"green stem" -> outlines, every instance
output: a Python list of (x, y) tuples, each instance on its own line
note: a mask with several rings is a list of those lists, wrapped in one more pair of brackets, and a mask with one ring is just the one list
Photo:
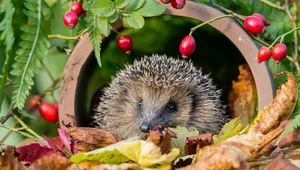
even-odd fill
[(76, 35), (78, 36), (72, 37), (65, 36), (58, 34), (52, 35), (48, 35), (48, 38), (55, 38), (67, 40), (78, 40), (82, 35), (88, 31), (88, 29), (83, 30), (80, 34)]
[(1, 127), (5, 128), (9, 130), (17, 133), (28, 138), (30, 138), (36, 141), (40, 140), (31, 135), (25, 132), (20, 131), (17, 129), (6, 126), (0, 123), (0, 127)]
[[(43, 140), (43, 138), (31, 129), (29, 128), (27, 128), (26, 131), (27, 131), (37, 138), (37, 139), (42, 140)], [(27, 125), (16, 115), (14, 114), (12, 115), (14, 118), (15, 119), (19, 122), (22, 127), (26, 127)]]
[(281, 39), (280, 42), (282, 42), (283, 38), (287, 35), (295, 31), (295, 30), (299, 30), (300, 28), (300, 27), (297, 27), (293, 29), (277, 37), (274, 41), (269, 47), (270, 48), (272, 48), (279, 39)]
[(194, 31), (202, 26), (215, 21), (219, 19), (229, 17), (233, 17), (233, 15), (231, 14), (227, 15), (224, 15), (216, 17), (211, 19), (196, 26), (190, 29), (192, 30), (190, 32), (189, 35), (193, 35), (192, 34)]
[(214, 7), (219, 9), (229, 14), (231, 14), (238, 18), (242, 19), (243, 21), (245, 18), (245, 16), (235, 13), (231, 10), (225, 8), (217, 4), (212, 0), (209, 0)]
[(267, 0), (258, 0), (261, 1), (263, 3), (264, 3), (269, 6), (276, 9), (284, 11), (286, 9), (284, 7), (278, 6), (275, 4)]

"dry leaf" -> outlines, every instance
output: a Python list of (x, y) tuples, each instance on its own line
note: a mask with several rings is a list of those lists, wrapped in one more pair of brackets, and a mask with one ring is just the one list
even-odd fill
[(197, 136), (188, 137), (186, 138), (184, 150), (186, 156), (187, 155), (195, 154), (198, 148), (201, 148), (205, 146), (210, 145), (213, 143), (212, 136), (214, 135), (210, 134), (201, 134)]
[(230, 92), (229, 93), (229, 107), (232, 118), (239, 117), (242, 122), (244, 128), (245, 127), (253, 117), (255, 111), (255, 107), (257, 98), (257, 94), (256, 89), (255, 82), (252, 75), (248, 65), (244, 64), (239, 66), (239, 70), (240, 74), (237, 81), (233, 81), (232, 84), (232, 88)]
[(149, 135), (146, 140), (146, 141), (151, 142), (152, 142), (157, 145), (160, 145), (162, 143), (163, 139), (163, 135), (162, 131), (164, 130), (164, 127), (160, 126), (158, 126), (156, 127), (151, 130), (150, 129)]
[(300, 144), (300, 129), (294, 129), (288, 133), (281, 138), (278, 145), (281, 148), (288, 147), (292, 145), (299, 144)]
[(0, 169), (5, 170), (25, 170), (26, 168), (16, 159), (15, 152), (15, 148), (11, 146), (7, 146), (2, 153), (0, 149)]
[(79, 127), (73, 127), (67, 129), (67, 136), (69, 136), (75, 141), (76, 145), (77, 146), (75, 146), (78, 153), (83, 152), (91, 151), (96, 149), (100, 148), (113, 144), (117, 142), (116, 138), (110, 133), (104, 130), (99, 129), (95, 128)]
[(292, 73), (286, 72), (281, 72), (274, 77), (277, 77), (286, 74), (287, 78), (285, 82), (281, 85), (280, 86), (276, 93), (276, 97), (275, 97), (270, 105), (261, 111), (255, 119), (254, 122), (249, 131), (260, 132), (264, 134), (268, 133), (271, 130), (277, 127), (281, 122), (282, 121), (287, 119), (293, 111), (298, 97), (298, 88), (297, 81), (295, 77)]
[(274, 159), (269, 163), (268, 163), (264, 169), (265, 170), (282, 170), (286, 169), (291, 170), (298, 170), (300, 169), (288, 161), (287, 159), (284, 159), (284, 156), (282, 152), (281, 154), (280, 154)]
[(71, 160), (65, 157), (60, 155), (61, 154), (52, 154), (50, 155), (46, 155), (42, 157), (32, 164), (30, 165), (30, 169), (39, 170), (48, 170), (46, 169), (53, 170), (65, 170), (66, 168), (72, 164)]

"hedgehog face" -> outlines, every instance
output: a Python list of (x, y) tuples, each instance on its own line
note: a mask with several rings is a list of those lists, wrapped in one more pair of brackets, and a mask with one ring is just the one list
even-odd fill
[(214, 86), (211, 79), (207, 75), (203, 75), (200, 69), (193, 66), (191, 62), (187, 62), (183, 60), (178, 60), (164, 56), (155, 55), (151, 57), (145, 57), (139, 61), (135, 61), (132, 65), (128, 65), (125, 70), (118, 72), (110, 84), (105, 90), (95, 111), (93, 118), (98, 127), (106, 130), (122, 138), (126, 138), (142, 134), (142, 132), (147, 132), (153, 127), (160, 125), (168, 127), (175, 127), (179, 125), (188, 127), (193, 126), (197, 128), (201, 133), (218, 133), (223, 124), (227, 121), (224, 115), (225, 111), (220, 100), (221, 91)]

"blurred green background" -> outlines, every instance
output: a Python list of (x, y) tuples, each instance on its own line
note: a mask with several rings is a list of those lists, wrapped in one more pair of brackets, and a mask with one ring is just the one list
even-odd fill
[[(90, 112), (91, 99), (94, 93), (97, 89), (111, 80), (111, 76), (117, 71), (124, 68), (124, 63), (132, 63), (134, 59), (139, 58), (145, 55), (160, 54), (165, 54), (176, 58), (180, 58), (178, 46), (183, 37), (190, 33), (190, 28), (200, 23), (194, 20), (180, 17), (162, 16), (160, 17), (146, 19), (145, 25), (141, 30), (129, 29), (125, 29), (120, 33), (130, 35), (134, 42), (133, 49), (130, 55), (127, 55), (122, 51), (118, 49), (116, 41), (118, 37), (116, 34), (112, 34), (107, 41), (103, 42), (101, 51), (102, 61), (102, 68), (97, 67), (94, 57), (89, 62), (89, 68), (85, 70), (85, 74), (80, 83), (80, 102), (85, 104), (76, 107), (80, 111), (85, 114)], [(197, 45), (196, 51), (190, 58), (196, 66), (201, 67), (204, 73), (209, 74), (213, 77), (216, 85), (223, 90), (223, 99), (226, 104), (226, 102), (231, 83), (238, 76), (238, 65), (246, 62), (240, 53), (236, 48), (226, 37), (216, 30), (207, 25), (198, 29), (193, 35), (196, 39)], [(216, 2), (225, 7), (244, 15), (249, 15), (255, 12), (263, 14), (271, 23), (270, 29), (266, 36), (270, 36), (269, 43), (275, 38), (273, 34), (275, 27), (283, 32), (289, 30), (285, 23), (280, 24), (284, 19), (277, 16), (283, 16), (271, 13), (266, 7), (256, 0), (235, 0), (231, 1), (225, 0), (216, 0)], [(63, 74), (64, 67), (69, 57), (63, 49), (72, 49), (77, 42), (58, 39), (51, 39), (50, 41), (52, 46), (49, 50), (49, 54), (44, 57), (44, 64), (49, 70), (54, 79), (56, 79)], [(70, 3), (63, 3), (64, 0), (45, 0), (53, 11), (44, 11), (49, 13), (49, 26), (52, 34), (59, 34), (67, 36), (75, 36), (80, 31), (85, 28), (85, 23), (81, 16), (79, 25), (73, 30), (66, 29), (62, 19), (65, 12), (69, 9)], [(59, 125), (45, 122), (40, 116), (38, 112), (32, 112), (36, 119), (25, 119), (26, 123), (37, 133), (52, 137), (57, 135), (56, 129)], [(32, 95), (42, 93), (54, 83), (43, 68), (41, 68), (39, 74), (34, 77), (35, 83), (31, 92)], [(13, 0), (16, 10), (14, 23), (16, 39), (14, 49), (17, 49), (21, 33), (19, 27), (26, 23), (26, 18), (21, 10), (24, 9), (23, 2), (18, 0)], [(272, 73), (276, 73), (282, 70), (291, 70), (292, 66), (286, 61), (279, 65), (270, 59), (269, 63)], [(11, 85), (5, 89), (6, 98), (1, 111), (0, 117), (5, 115), (8, 111), (11, 95)], [(12, 133), (4, 143), (12, 145), (17, 145), (23, 140), (22, 136)], [(53, 103), (57, 101), (59, 97), (59, 85), (43, 100)], [(3, 42), (0, 42), (0, 67), (1, 71), (5, 58), (4, 47)], [(0, 130), (0, 141), (8, 131), (2, 128)], [(291, 36), (286, 38), (286, 42), (289, 47), (292, 46), (292, 41)], [(5, 124), (12, 127), (15, 121), (11, 119)], [(292, 53), (292, 48), (289, 48), (289, 52)], [(298, 6), (300, 6), (300, 2), (297, 0)], [(0, 20), (4, 17), (0, 15)]]

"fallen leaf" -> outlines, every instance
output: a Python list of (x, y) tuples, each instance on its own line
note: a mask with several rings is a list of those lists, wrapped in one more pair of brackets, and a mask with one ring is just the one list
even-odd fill
[(148, 136), (146, 140), (146, 141), (151, 142), (152, 142), (157, 145), (160, 145), (162, 143), (163, 139), (163, 135), (162, 131), (165, 129), (163, 128), (159, 126), (160, 127), (156, 127), (151, 130), (150, 131)]
[(205, 146), (210, 145), (213, 143), (212, 134), (201, 134), (197, 136), (195, 136), (187, 137), (185, 143), (184, 152), (185, 150), (185, 155), (188, 155), (195, 154), (198, 148), (201, 148)]
[(284, 154), (282, 153), (280, 154), (274, 159), (269, 163), (268, 163), (264, 169), (265, 170), (281, 170), (285, 169), (292, 170), (299, 170), (299, 168), (291, 163), (286, 159), (284, 159)]
[(293, 145), (300, 144), (300, 129), (293, 129), (293, 130), (289, 132), (281, 138), (281, 139), (278, 144), (279, 147), (282, 148), (287, 147)]
[(130, 160), (130, 159), (119, 152), (120, 145), (125, 142), (131, 141), (135, 141), (139, 139), (138, 137), (133, 137), (108, 146), (98, 149), (89, 152), (83, 153), (78, 153), (72, 156), (71, 159), (72, 162), (78, 164), (83, 161), (97, 161), (101, 163), (114, 164), (124, 163)]
[(229, 122), (225, 124), (221, 130), (221, 131), (219, 135), (214, 135), (213, 138), (215, 144), (220, 143), (220, 142), (237, 134), (242, 130), (242, 124), (239, 118), (234, 118), (236, 119), (233, 119)]
[(255, 112), (257, 97), (256, 85), (249, 67), (247, 64), (244, 64), (239, 66), (239, 70), (240, 74), (238, 76), (238, 80), (232, 82), (232, 88), (229, 93), (228, 105), (230, 110), (231, 116), (232, 117), (234, 118), (239, 117), (242, 123), (243, 127), (244, 128), (250, 121), (252, 119)]
[(41, 157), (45, 155), (51, 154), (55, 152), (52, 149), (46, 145), (44, 145), (41, 143), (29, 143), (31, 144), (24, 145), (20, 147), (16, 148), (16, 153), (18, 153), (17, 159), (20, 161), (29, 162), (31, 163), (34, 162)]
[(185, 141), (187, 137), (199, 135), (199, 131), (196, 128), (192, 127), (188, 129), (186, 127), (178, 126), (177, 125), (176, 129), (170, 128), (172, 131), (176, 133), (176, 138), (171, 138), (171, 142), (172, 148), (178, 148), (180, 150), (180, 154), (179, 157), (185, 156), (184, 155), (184, 149)]
[(87, 169), (96, 170), (171, 170), (172, 168), (170, 164), (166, 164), (158, 166), (154, 168), (145, 168), (137, 164), (133, 163), (124, 163), (122, 164), (117, 165), (113, 164), (103, 164), (86, 167), (83, 167), (86, 169), (82, 169), (82, 167), (74, 164), (70, 167), (67, 169), (74, 170), (83, 170)]
[[(68, 135), (67, 137), (67, 133), (66, 130), (62, 128), (58, 128), (58, 131), (59, 137), (62, 142), (67, 149), (73, 154), (75, 154), (77, 151), (74, 145), (74, 141), (72, 137), (71, 140)], [(78, 147), (77, 145), (76, 147)]]
[(61, 140), (60, 137), (50, 138), (49, 138), (45, 136), (44, 137), (44, 138), (47, 142), (52, 150), (57, 153), (60, 153), (61, 155), (65, 155), (64, 150), (64, 145)]
[(287, 119), (290, 116), (294, 109), (298, 96), (298, 88), (297, 81), (295, 77), (292, 73), (288, 72), (281, 72), (274, 77), (277, 77), (285, 74), (288, 76), (287, 77), (286, 81), (282, 84), (280, 86), (276, 93), (276, 97), (275, 97), (270, 105), (261, 111), (260, 112), (257, 116), (254, 121), (254, 124), (250, 127), (249, 131), (260, 132), (264, 134), (268, 133), (271, 130), (279, 126), (280, 122)]
[(67, 129), (67, 136), (68, 136), (73, 139), (76, 144), (76, 151), (79, 152), (77, 153), (90, 151), (100, 148), (113, 144), (117, 142), (116, 138), (110, 133), (104, 130), (99, 129), (95, 128), (79, 127), (73, 127)]
[(173, 148), (170, 153), (166, 154), (162, 154), (160, 147), (151, 142), (149, 142), (142, 140), (137, 140), (139, 141), (128, 142), (124, 142), (120, 144), (120, 148), (118, 149), (120, 153), (142, 166), (148, 167), (157, 164), (164, 164), (172, 162), (178, 155), (180, 152), (178, 148)]
[(41, 170), (48, 170), (46, 169), (53, 170), (64, 170), (73, 163), (67, 158), (58, 154), (52, 153), (54, 154), (46, 155), (38, 159), (37, 161), (30, 165), (30, 169)]
[(15, 154), (15, 148), (11, 146), (7, 146), (2, 152), (0, 149), (0, 169), (5, 170), (25, 170), (26, 168), (16, 159)]

